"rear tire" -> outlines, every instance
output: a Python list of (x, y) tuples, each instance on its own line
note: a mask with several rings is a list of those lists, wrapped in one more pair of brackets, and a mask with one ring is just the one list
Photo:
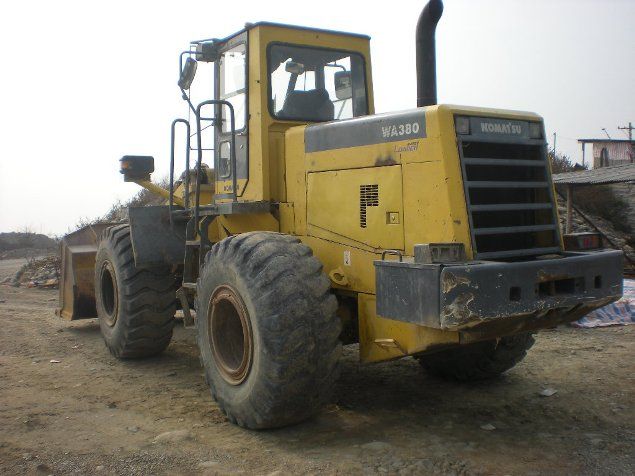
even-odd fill
[(176, 308), (175, 279), (168, 268), (139, 269), (135, 267), (129, 225), (117, 225), (104, 230), (96, 257), (95, 270), (95, 294), (97, 311), (101, 332), (107, 347), (114, 356), (121, 359), (149, 357), (161, 353), (169, 344), (171, 339)]
[(526, 355), (527, 351), (534, 343), (534, 337), (528, 332), (499, 339), (480, 342), (416, 357), (427, 373), (444, 379), (462, 381), (477, 381), (495, 378), (518, 364)]
[(260, 429), (280, 427), (300, 422), (316, 413), (331, 394), (337, 375), (341, 345), (339, 338), (341, 323), (335, 312), (337, 305), (321, 265), (309, 248), (294, 237), (277, 233), (254, 232), (229, 237), (214, 245), (206, 256), (197, 285), (197, 318), (198, 342), (206, 378), (213, 397), (231, 422), (250, 429)]

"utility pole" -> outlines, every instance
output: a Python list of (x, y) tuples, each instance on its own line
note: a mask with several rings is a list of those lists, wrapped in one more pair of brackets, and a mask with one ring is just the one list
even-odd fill
[(557, 135), (555, 131), (553, 134), (553, 157), (555, 161), (556, 155), (556, 141)]
[(629, 141), (631, 141), (633, 140), (632, 135), (633, 131), (635, 128), (630, 121), (628, 124), (628, 126), (618, 126), (617, 128), (620, 130), (628, 130)]

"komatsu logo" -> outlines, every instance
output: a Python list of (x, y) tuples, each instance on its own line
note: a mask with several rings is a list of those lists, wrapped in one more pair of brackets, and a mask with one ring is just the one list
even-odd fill
[(393, 137), (406, 136), (419, 133), (420, 127), (419, 122), (414, 122), (410, 123), (399, 124), (390, 126), (381, 126), (383, 138), (389, 138)]
[(514, 124), (510, 122), (506, 123), (502, 123), (480, 122), (481, 132), (486, 133), (511, 134), (509, 135), (522, 135), (522, 130), (521, 125), (517, 124)]

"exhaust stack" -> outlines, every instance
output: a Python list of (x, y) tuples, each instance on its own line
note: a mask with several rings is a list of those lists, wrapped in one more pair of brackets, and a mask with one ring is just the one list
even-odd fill
[(443, 4), (441, 0), (430, 0), (423, 9), (418, 20), (416, 30), (416, 62), (417, 84), (417, 107), (420, 107), (437, 104), (436, 71), (435, 38), (435, 32), (437, 24), (443, 12)]

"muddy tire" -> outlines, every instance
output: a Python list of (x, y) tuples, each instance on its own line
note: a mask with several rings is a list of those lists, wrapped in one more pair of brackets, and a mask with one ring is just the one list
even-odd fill
[(498, 340), (480, 342), (417, 357), (420, 363), (427, 373), (445, 379), (463, 381), (476, 381), (490, 379), (498, 376), (515, 366), (526, 356), (527, 351), (534, 343), (534, 338), (529, 332), (513, 336), (505, 337)]
[(296, 238), (278, 233), (254, 232), (229, 237), (214, 245), (206, 256), (197, 285), (197, 331), (202, 363), (212, 396), (231, 422), (250, 429), (275, 428), (297, 423), (315, 414), (331, 394), (337, 376), (341, 345), (339, 341), (341, 323), (336, 314), (336, 299), (331, 293), (328, 279), (322, 272), (322, 265), (312, 254), (311, 250)]
[(95, 294), (97, 311), (101, 332), (107, 347), (114, 356), (123, 359), (148, 357), (161, 353), (171, 341), (176, 308), (175, 279), (168, 268), (137, 269), (134, 262), (129, 225), (117, 225), (104, 230), (96, 257), (95, 276)]

